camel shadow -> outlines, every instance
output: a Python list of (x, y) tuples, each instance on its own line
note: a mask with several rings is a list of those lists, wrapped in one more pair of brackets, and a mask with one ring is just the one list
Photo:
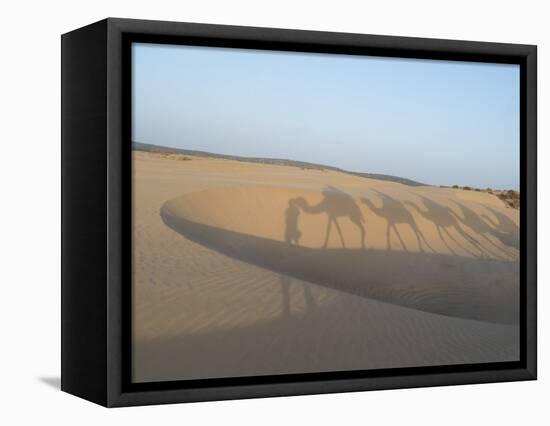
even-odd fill
[(503, 245), (516, 249), (519, 247), (520, 237), (520, 233), (519, 226), (507, 216), (490, 207), (485, 207), (496, 217), (497, 221), (496, 223), (493, 219), (486, 215), (481, 216), (490, 223), (494, 227), (491, 231), (492, 235), (498, 239)]
[[(517, 250), (519, 242), (519, 227), (507, 216), (490, 207), (484, 206), (496, 216), (497, 222), (485, 215), (480, 215), (465, 205), (454, 201), (460, 212), (459, 214), (449, 207), (442, 205), (427, 197), (418, 194), (421, 204), (417, 204), (410, 201), (401, 201), (377, 190), (373, 189), (383, 205), (379, 206), (367, 197), (360, 199), (374, 214), (386, 220), (386, 250), (393, 250), (391, 239), (393, 231), (404, 251), (409, 251), (397, 225), (406, 225), (411, 228), (414, 233), (419, 250), (423, 253), (426, 248), (435, 253), (436, 251), (431, 246), (412, 215), (411, 211), (415, 211), (421, 216), (435, 226), (439, 238), (451, 254), (458, 255), (456, 247), (473, 257), (500, 258), (514, 258), (515, 254), (511, 249)], [(494, 238), (501, 242), (502, 246), (495, 243)]]
[(326, 214), (327, 218), (327, 224), (325, 234), (325, 238), (322, 247), (327, 249), (333, 224), (338, 233), (342, 247), (346, 249), (346, 242), (342, 230), (338, 221), (339, 218), (347, 218), (359, 229), (361, 236), (361, 247), (365, 248), (365, 221), (360, 208), (355, 201), (352, 196), (332, 186), (327, 186), (322, 192), (323, 197), (321, 201), (313, 205), (309, 204), (304, 198), (300, 197), (289, 200), (289, 205), (286, 211), (286, 225), (285, 240), (290, 243), (298, 242), (301, 234), (297, 226), (297, 222), (300, 211), (310, 214)]
[[(448, 242), (453, 243), (463, 251), (474, 257), (489, 257), (489, 254), (483, 247), (477, 239), (468, 234), (461, 224), (461, 219), (453, 210), (446, 206), (440, 204), (422, 195), (418, 195), (424, 207), (408, 201), (404, 203), (413, 209), (421, 216), (435, 225), (439, 237), (450, 253), (459, 255)], [(462, 238), (462, 242), (453, 236), (451, 229)]]
[[(460, 210), (462, 216), (453, 213), (456, 218), (460, 223), (469, 228), (481, 239), (485, 242), (485, 252), (495, 257), (502, 257), (503, 252), (505, 257), (514, 256), (510, 249), (517, 249), (519, 241), (519, 229), (513, 221), (501, 213), (497, 212), (489, 207), (485, 206), (488, 209), (497, 217), (498, 223), (493, 222), (487, 215), (480, 215), (470, 208), (461, 203), (455, 202)], [(504, 247), (497, 245), (489, 236), (496, 238)]]
[(382, 207), (377, 207), (369, 198), (362, 198), (361, 201), (376, 215), (386, 220), (386, 232), (387, 250), (392, 250), (391, 243), (391, 231), (394, 232), (404, 250), (408, 251), (407, 247), (396, 225), (403, 224), (408, 225), (414, 232), (420, 252), (424, 252), (424, 245), (434, 252), (416, 223), (412, 215), (406, 208), (404, 204), (400, 201), (376, 190), (372, 190), (382, 199)]

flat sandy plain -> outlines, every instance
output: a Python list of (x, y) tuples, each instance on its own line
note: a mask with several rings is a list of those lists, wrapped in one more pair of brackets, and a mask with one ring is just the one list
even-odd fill
[(295, 373), (511, 361), (519, 359), (519, 212), (489, 193), (424, 186), (408, 186), (398, 183), (364, 178), (340, 172), (244, 162), (208, 157), (186, 156), (133, 151), (133, 381), (140, 382)]

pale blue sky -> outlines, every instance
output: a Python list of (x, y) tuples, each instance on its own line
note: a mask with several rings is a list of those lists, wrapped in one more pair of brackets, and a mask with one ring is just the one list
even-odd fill
[(133, 141), (224, 154), (300, 160), (339, 167), (353, 171), (388, 174), (436, 185), (467, 185), (484, 188), (519, 188), (519, 66), (513, 65), (371, 57), (135, 43), (132, 48), (133, 68)]

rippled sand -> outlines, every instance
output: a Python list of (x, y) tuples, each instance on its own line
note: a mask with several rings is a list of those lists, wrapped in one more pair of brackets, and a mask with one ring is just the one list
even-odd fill
[(507, 361), (519, 359), (518, 301), (519, 297), (519, 214), (490, 194), (462, 190), (407, 186), (334, 172), (198, 157), (184, 162), (155, 153), (134, 152), (134, 190), (133, 379), (138, 382), (149, 381), (452, 364)]

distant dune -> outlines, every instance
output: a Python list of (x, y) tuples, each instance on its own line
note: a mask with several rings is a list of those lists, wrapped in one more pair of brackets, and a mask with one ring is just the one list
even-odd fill
[(303, 167), (292, 164), (246, 160), (184, 152), (187, 161), (176, 161), (165, 152), (145, 152), (142, 148), (134, 153), (134, 308), (133, 312), (134, 380), (144, 381), (362, 369), (509, 361), (519, 358), (519, 212), (491, 193), (458, 189), (406, 185), (392, 181), (368, 178), (325, 166)]
[(227, 159), (230, 160), (257, 163), (299, 167), (303, 169), (310, 169), (338, 171), (362, 177), (395, 182), (411, 186), (424, 186), (427, 185), (410, 179), (382, 174), (353, 172), (330, 166), (293, 160), (255, 157), (248, 157), (229, 155), (218, 154), (202, 151), (190, 150), (178, 148), (167, 147), (156, 145), (137, 142), (133, 142), (133, 149), (148, 152), (166, 153), (168, 154), (172, 153), (197, 156)]

